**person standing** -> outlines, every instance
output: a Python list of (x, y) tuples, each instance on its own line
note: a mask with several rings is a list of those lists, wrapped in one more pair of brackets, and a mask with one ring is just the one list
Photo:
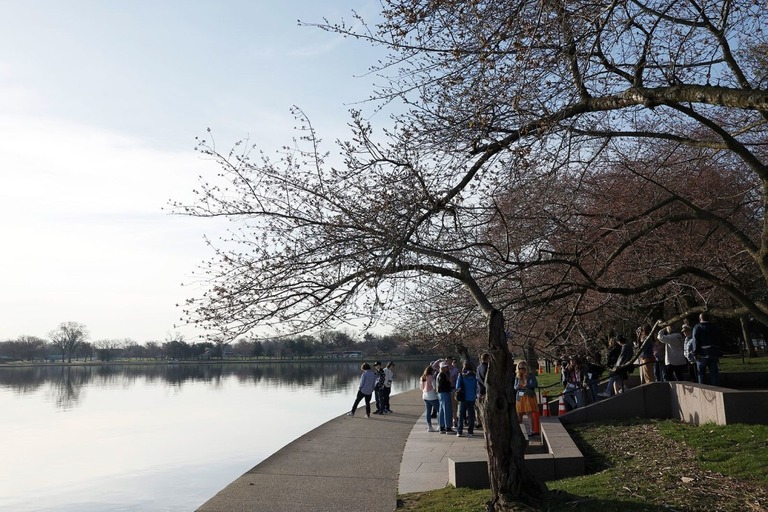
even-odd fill
[(633, 355), (633, 347), (622, 333), (616, 336), (616, 341), (621, 347), (620, 353), (614, 371), (614, 375), (617, 377), (614, 383), (614, 391), (616, 394), (624, 392), (625, 388), (624, 382), (628, 379), (628, 375), (631, 370), (632, 359)]
[(363, 363), (361, 367), (362, 375), (361, 373), (358, 393), (351, 410), (347, 415), (350, 416), (354, 416), (357, 408), (361, 400), (365, 399), (366, 418), (370, 418), (371, 409), (370, 404), (371, 398), (376, 382), (376, 376), (368, 363)]
[(427, 427), (427, 432), (434, 432), (438, 431), (432, 426), (432, 415), (433, 411), (437, 411), (439, 407), (439, 398), (435, 387), (434, 368), (429, 364), (425, 369), (420, 380), (420, 388), (422, 391), (422, 397), (425, 403), (425, 407)]
[[(586, 375), (580, 360), (576, 356), (572, 356), (569, 360), (568, 364), (563, 370), (563, 375), (565, 386), (563, 397), (571, 409), (584, 406), (584, 382)], [(518, 372), (520, 367), (520, 362), (518, 365)]]
[(615, 368), (621, 352), (622, 346), (616, 341), (617, 335), (609, 337), (607, 358), (606, 363), (606, 368), (610, 369), (608, 382), (604, 393), (598, 393), (598, 396), (605, 397), (613, 396), (615, 392), (614, 384), (619, 377), (618, 377), (613, 369)]
[(639, 346), (641, 346), (641, 352), (639, 357), (641, 366), (640, 376), (641, 378), (641, 384), (657, 382), (654, 371), (654, 364), (656, 360), (654, 356), (654, 341), (651, 335), (652, 330), (651, 326), (646, 324), (637, 329), (637, 339)]
[(535, 391), (538, 386), (537, 380), (534, 374), (530, 370), (526, 361), (520, 361), (517, 365), (514, 385), (516, 394), (516, 410), (519, 424), (523, 425), (523, 417), (527, 416), (529, 421), (528, 436), (536, 434), (535, 429), (536, 420), (534, 414), (538, 415), (538, 406)]
[(439, 402), (438, 421), (441, 434), (453, 433), (451, 422), (452, 422), (452, 396), (453, 386), (451, 386), (449, 364), (443, 361), (440, 365), (440, 370), (436, 378), (438, 396)]
[(658, 341), (665, 345), (665, 367), (664, 381), (670, 381), (674, 380), (679, 381), (683, 381), (687, 366), (687, 361), (685, 355), (685, 338), (684, 334), (679, 332), (673, 333), (670, 325), (664, 329), (659, 331), (657, 335)]
[(374, 388), (374, 395), (376, 410), (373, 414), (384, 414), (383, 407), (383, 393), (385, 378), (385, 374), (380, 361), (375, 361), (373, 370), (376, 377)]
[(393, 370), (395, 366), (394, 362), (390, 361), (383, 370), (385, 375), (383, 387), (381, 391), (381, 397), (383, 404), (383, 413), (388, 414), (392, 413), (390, 406), (390, 397), (393, 379), (394, 377)]
[(471, 438), (473, 436), (475, 420), (475, 403), (477, 395), (477, 378), (474, 369), (469, 361), (465, 361), (462, 371), (457, 379), (456, 390), (457, 399), (459, 404), (459, 411), (456, 437), (462, 437), (464, 423), (467, 422), (467, 437)]
[(697, 374), (699, 383), (703, 385), (707, 372), (709, 373), (709, 383), (714, 386), (719, 386), (719, 360), (722, 342), (722, 334), (719, 328), (716, 324), (711, 322), (709, 314), (703, 311), (699, 316), (700, 322), (693, 329), (692, 333), (693, 339), (693, 352), (696, 358)]
[(461, 372), (457, 359), (455, 357), (451, 357), (449, 361), (450, 362), (449, 371), (451, 382), (452, 389), (454, 390), (451, 395), (452, 411), (453, 415), (452, 420), (454, 427), (458, 427), (458, 401), (455, 395), (455, 391), (459, 375)]
[(698, 382), (695, 356), (693, 352), (693, 342), (692, 331), (689, 325), (685, 324), (682, 327), (682, 332), (685, 338), (684, 347), (684, 354), (688, 364), (688, 380), (692, 382)]
[(488, 369), (488, 365), (490, 358), (490, 354), (484, 352), (480, 357), (480, 364), (479, 364), (476, 372), (478, 388), (478, 394), (476, 402), (476, 416), (475, 428), (483, 428), (480, 419), (482, 417), (479, 410), (484, 404), (486, 393), (486, 378)]

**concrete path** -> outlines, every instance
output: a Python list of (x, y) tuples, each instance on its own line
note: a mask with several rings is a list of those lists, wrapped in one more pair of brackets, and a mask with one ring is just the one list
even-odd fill
[[(361, 406), (354, 417), (343, 415), (327, 422), (289, 444), (240, 477), (200, 507), (198, 512), (305, 512), (347, 512), (351, 510), (365, 510), (369, 512), (393, 512), (396, 507), (401, 462), (408, 438), (425, 409), (420, 389), (391, 396), (391, 404), (394, 414), (373, 416), (367, 419)], [(445, 438), (449, 436), (433, 433), (429, 435)], [(446, 468), (443, 485), (448, 481)]]

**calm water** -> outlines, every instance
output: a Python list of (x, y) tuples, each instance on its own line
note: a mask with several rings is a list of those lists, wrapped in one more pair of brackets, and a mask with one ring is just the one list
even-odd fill
[[(19, 512), (191, 511), (275, 451), (315, 427), (349, 410), (356, 393), (360, 361), (347, 363), (228, 364), (79, 367), (0, 368), (0, 510)], [(393, 393), (414, 389), (426, 362), (397, 363)]]

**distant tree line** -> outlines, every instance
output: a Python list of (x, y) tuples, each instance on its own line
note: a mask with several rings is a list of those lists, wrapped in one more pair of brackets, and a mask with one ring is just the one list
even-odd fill
[(76, 322), (64, 322), (55, 330), (50, 332), (47, 339), (29, 335), (22, 335), (15, 339), (0, 341), (0, 361), (87, 361), (91, 360), (108, 361), (119, 359), (158, 360), (164, 359), (190, 360), (271, 358), (342, 357), (349, 352), (360, 352), (367, 356), (380, 354), (399, 355), (420, 355), (431, 344), (412, 340), (410, 336), (402, 334), (379, 335), (368, 333), (358, 340), (345, 331), (327, 330), (315, 335), (307, 335), (270, 339), (238, 338), (232, 341), (214, 340), (191, 342), (179, 334), (171, 335), (164, 341), (149, 341), (141, 343), (131, 339), (105, 339), (90, 341), (86, 327)]

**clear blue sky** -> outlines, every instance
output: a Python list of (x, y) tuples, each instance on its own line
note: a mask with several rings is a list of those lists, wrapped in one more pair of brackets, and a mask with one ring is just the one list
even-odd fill
[(174, 328), (182, 312), (176, 305), (200, 290), (181, 287), (198, 264), (211, 255), (202, 241), (203, 233), (215, 235), (221, 227), (209, 221), (171, 216), (162, 211), (168, 200), (189, 198), (200, 174), (215, 173), (215, 165), (200, 159), (193, 150), (195, 138), (211, 126), (221, 149), (246, 136), (269, 152), (290, 141), (294, 124), (288, 108), (294, 104), (303, 108), (327, 142), (346, 135), (347, 109), (369, 95), (372, 78), (363, 76), (380, 54), (369, 46), (309, 27), (299, 27), (296, 21), (351, 20), (352, 8), (371, 20), (378, 14), (378, 3), (370, 0), (277, 0), (265, 1), (133, 0), (125, 2), (101, 0), (0, 0), (0, 281), (0, 341), (27, 335), (45, 337), (64, 320), (85, 323), (93, 340), (130, 338), (140, 342), (163, 339), (176, 330), (192, 338), (194, 331)]

